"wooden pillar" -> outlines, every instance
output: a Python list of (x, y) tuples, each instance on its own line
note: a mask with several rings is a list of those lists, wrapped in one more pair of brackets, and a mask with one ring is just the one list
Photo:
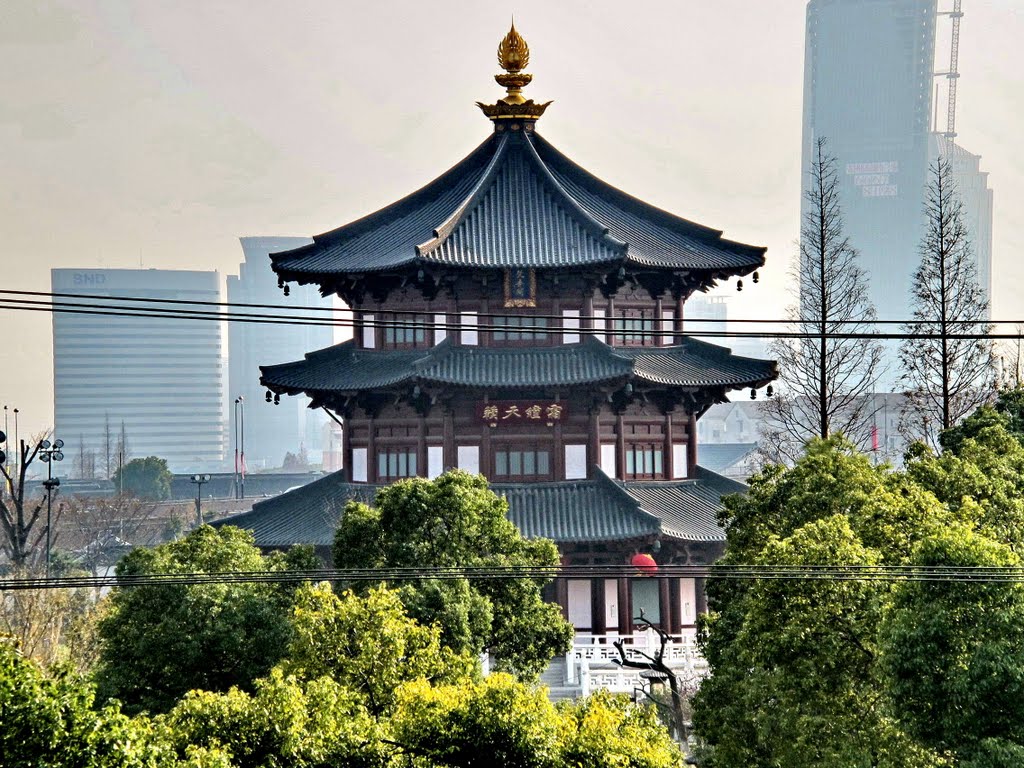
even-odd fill
[(684, 307), (685, 301), (681, 296), (676, 303), (676, 314), (674, 323), (676, 332), (676, 337), (673, 343), (676, 344), (681, 343), (683, 333), (684, 321)]
[(630, 590), (630, 579), (627, 577), (618, 577), (618, 605), (619, 631), (620, 635), (625, 635), (632, 634), (633, 630), (631, 597)]
[(676, 577), (668, 579), (669, 599), (669, 603), (671, 606), (671, 623), (667, 625), (667, 631), (671, 634), (676, 635), (681, 634), (682, 628), (682, 608), (680, 594), (680, 579)]
[(606, 615), (607, 607), (605, 601), (604, 578), (599, 578), (590, 580), (592, 624), (591, 630), (594, 635), (602, 635), (606, 633)]
[(554, 583), (556, 600), (561, 609), (563, 617), (567, 620), (569, 615), (568, 610), (568, 592), (567, 581), (563, 576), (555, 579)]
[(585, 295), (583, 310), (584, 317), (581, 323), (581, 328), (593, 331), (595, 327), (594, 322), (594, 312), (593, 291), (592, 289)]
[(342, 429), (342, 451), (343, 477), (349, 482), (353, 482), (352, 475), (352, 448), (350, 435), (351, 429), (350, 430), (351, 420), (343, 416), (342, 420), (343, 424)]
[(665, 424), (663, 446), (663, 451), (664, 457), (663, 464), (665, 479), (670, 480), (674, 478), (680, 474), (674, 466), (673, 445), (673, 420), (671, 412), (665, 412)]
[(457, 461), (456, 450), (454, 440), (454, 415), (453, 410), (450, 404), (444, 405), (443, 422), (443, 469), (453, 468), (457, 466)]
[(622, 479), (626, 479), (625, 450), (624, 421), (622, 414), (616, 414), (616, 467), (617, 465), (616, 477)]
[(589, 408), (589, 424), (588, 428), (589, 436), (589, 459), (587, 469), (587, 479), (593, 479), (595, 470), (594, 466), (599, 465), (601, 461), (600, 438), (600, 419), (601, 407), (598, 405)]
[[(565, 453), (563, 441), (562, 419), (558, 419), (554, 421), (553, 430), (553, 445), (552, 468), (553, 476), (556, 481), (564, 480), (566, 476)], [(559, 403), (561, 398), (556, 394), (554, 398), (554, 402)]]
[(367, 460), (367, 478), (368, 482), (380, 482), (377, 474), (378, 464), (375, 447), (375, 418), (371, 414), (368, 419)]
[(426, 420), (424, 415), (420, 412), (418, 421), (417, 448), (417, 475), (423, 477), (427, 477), (427, 460), (426, 437)]
[(707, 596), (705, 590), (706, 578), (695, 578), (695, 601), (696, 615), (699, 616), (707, 613), (708, 609), (707, 600)]
[(690, 414), (688, 424), (687, 460), (688, 468), (687, 476), (692, 477), (696, 469), (698, 459), (697, 444), (697, 420), (695, 414)]
[(670, 580), (666, 577), (660, 577), (658, 580), (659, 593), (660, 623), (661, 628), (665, 631), (671, 633), (671, 628), (674, 623), (674, 615), (672, 609), (669, 584)]

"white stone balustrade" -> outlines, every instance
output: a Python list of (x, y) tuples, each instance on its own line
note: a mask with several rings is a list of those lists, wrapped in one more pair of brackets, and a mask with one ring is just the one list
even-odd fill
[[(653, 656), (660, 646), (660, 639), (654, 631), (642, 631), (632, 635), (620, 636), (612, 634), (604, 635), (577, 634), (572, 647), (566, 655), (566, 685), (580, 685), (584, 696), (597, 689), (630, 693), (644, 683), (640, 675), (641, 670), (618, 667), (614, 662), (621, 657), (612, 642), (624, 640), (623, 649), (628, 659), (645, 660), (643, 654)], [(665, 650), (664, 661), (669, 668), (688, 679), (700, 679), (707, 674), (707, 664), (697, 649), (695, 632), (671, 636)]]

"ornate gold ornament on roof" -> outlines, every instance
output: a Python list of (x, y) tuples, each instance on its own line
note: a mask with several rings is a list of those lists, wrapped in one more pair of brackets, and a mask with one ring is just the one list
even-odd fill
[(517, 118), (531, 120), (535, 120), (543, 114), (550, 101), (542, 104), (523, 98), (521, 90), (532, 81), (532, 75), (521, 71), (529, 64), (529, 46), (516, 29), (513, 23), (509, 31), (501, 41), (497, 50), (498, 63), (506, 72), (495, 75), (495, 81), (506, 89), (506, 96), (493, 105), (476, 102), (486, 116), (493, 120)]

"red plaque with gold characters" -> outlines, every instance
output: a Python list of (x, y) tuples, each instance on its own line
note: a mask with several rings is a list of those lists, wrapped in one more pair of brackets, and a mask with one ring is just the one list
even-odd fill
[(476, 414), (479, 419), (488, 423), (492, 427), (497, 428), (503, 425), (529, 423), (544, 423), (548, 426), (552, 426), (557, 422), (564, 421), (567, 416), (567, 410), (564, 403), (547, 400), (532, 400), (530, 401), (494, 401), (476, 404)]

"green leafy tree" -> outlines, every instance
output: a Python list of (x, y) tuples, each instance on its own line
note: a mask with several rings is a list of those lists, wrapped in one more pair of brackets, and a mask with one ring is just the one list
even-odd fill
[(1009, 433), (999, 419), (991, 420), (992, 410), (982, 409), (952, 431), (947, 440), (949, 447), (941, 456), (936, 456), (919, 444), (907, 461), (907, 474), (918, 486), (933, 494), (948, 508), (965, 520), (972, 522), (981, 533), (1010, 546), (1019, 554), (1024, 553), (1024, 446)]
[[(1024, 755), (1024, 585), (1016, 582), (986, 583), (941, 583), (915, 580), (898, 585), (880, 631), (882, 683), (906, 732), (937, 752), (956, 754), (960, 765), (1020, 765), (1019, 760), (1007, 762), (1005, 757)], [(920, 566), (965, 568), (986, 567), (1019, 567), (1020, 559), (1009, 547), (978, 534), (966, 526), (955, 526), (921, 542), (913, 561)]]
[(299, 589), (292, 619), (294, 631), (285, 669), (304, 679), (329, 677), (364, 698), (366, 708), (377, 717), (393, 709), (397, 689), (402, 682), (420, 679), (437, 682), (472, 680), (477, 673), (477, 660), (466, 652), (458, 653), (440, 644), (440, 628), (423, 626), (407, 615), (397, 592), (383, 588), (371, 590), (364, 598), (347, 591), (339, 597), (327, 584)]
[(67, 668), (57, 668), (49, 675), (21, 654), (12, 639), (0, 637), (0, 763), (6, 768), (136, 768), (178, 765), (163, 730), (145, 718), (128, 718), (115, 706), (96, 708), (94, 690)]
[(191, 691), (165, 717), (177, 755), (184, 759), (197, 749), (207, 753), (223, 751), (233, 768), (262, 768), (266, 766), (288, 766), (292, 768), (339, 766), (388, 765), (387, 753), (394, 751), (380, 740), (376, 725), (357, 694), (326, 676), (305, 683), (275, 667), (268, 677), (257, 681), (251, 694), (234, 687), (223, 693)]
[(969, 438), (978, 439), (984, 428), (998, 425), (1003, 427), (1010, 436), (1024, 445), (1024, 388), (1017, 387), (1000, 391), (994, 403), (990, 405), (983, 405), (955, 427), (945, 431), (940, 436), (940, 443), (944, 450), (958, 450), (964, 441)]
[(680, 765), (680, 751), (658, 718), (654, 706), (636, 706), (625, 696), (599, 691), (577, 702), (559, 704), (558, 709), (564, 721), (561, 749), (561, 764), (567, 766), (591, 766), (595, 768), (616, 768), (623, 765), (632, 768), (673, 768)]
[(421, 680), (401, 687), (398, 708), (391, 722), (395, 742), (407, 753), (425, 759), (427, 765), (449, 768), (473, 768), (482, 764), (520, 768), (620, 768), (669, 768), (681, 765), (682, 755), (651, 707), (636, 706), (625, 697), (602, 692), (578, 702), (553, 706), (544, 690), (521, 683), (510, 676), (498, 673), (476, 682), (445, 686), (431, 686)]
[[(506, 517), (508, 503), (490, 490), (484, 478), (454, 470), (434, 480), (414, 479), (398, 482), (379, 491), (373, 507), (354, 502), (347, 504), (334, 540), (335, 567), (419, 567), (556, 566), (559, 562), (558, 550), (550, 540), (526, 540)], [(566, 651), (571, 641), (572, 629), (556, 605), (543, 602), (540, 591), (549, 579), (520, 579), (478, 580), (419, 580), (400, 585), (402, 598), (411, 615), (423, 623), (440, 625), (444, 644), (458, 651), (489, 651), (495, 656), (497, 668), (529, 677), (539, 674), (555, 654)]]
[(163, 500), (170, 497), (170, 484), (173, 476), (165, 459), (149, 456), (150, 457), (133, 459), (122, 466), (114, 474), (113, 481), (115, 488), (122, 488), (124, 492), (146, 499)]
[[(115, 588), (109, 598), (109, 606), (98, 626), (101, 648), (96, 675), (102, 696), (119, 698), (129, 711), (167, 711), (182, 694), (194, 688), (223, 692), (235, 684), (247, 689), (257, 677), (264, 676), (282, 656), (292, 635), (289, 617), (295, 588), (256, 582), (168, 584)], [(149, 549), (135, 549), (117, 565), (117, 576), (214, 572), (259, 572), (310, 567), (312, 553), (302, 550), (264, 557), (254, 545), (252, 533), (228, 526), (218, 529), (203, 525), (181, 540)]]
[[(757, 765), (814, 766), (941, 766), (941, 756), (921, 746), (903, 732), (887, 710), (874, 679), (878, 654), (876, 634), (888, 588), (880, 582), (817, 580), (711, 581), (708, 586), (711, 614), (701, 632), (701, 643), (712, 672), (694, 700), (694, 726), (707, 744), (706, 763), (721, 768)], [(772, 466), (752, 480), (749, 495), (728, 497), (722, 516), (728, 534), (725, 563), (793, 566), (899, 564), (909, 562), (918, 540), (959, 519), (903, 475), (875, 466), (840, 437), (809, 442), (806, 454), (790, 471)]]

